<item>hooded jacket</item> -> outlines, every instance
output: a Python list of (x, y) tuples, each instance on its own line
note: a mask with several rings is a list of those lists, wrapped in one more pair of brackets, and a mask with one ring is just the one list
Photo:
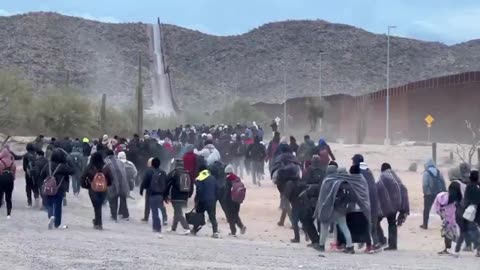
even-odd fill
[(423, 173), (422, 183), (423, 191), (423, 195), (436, 195), (441, 192), (446, 192), (446, 186), (445, 181), (441, 173), (436, 167), (432, 159), (428, 159), (424, 164), (425, 169)]
[(123, 151), (118, 154), (118, 159), (122, 162), (124, 163), (126, 175), (130, 190), (133, 190), (135, 184), (135, 180), (137, 177), (138, 172), (135, 165), (131, 162), (126, 159), (126, 155)]
[(188, 145), (186, 151), (187, 151), (183, 157), (184, 168), (189, 174), (192, 181), (196, 181), (195, 180), (198, 175), (198, 171), (197, 166), (198, 168), (197, 160), (197, 156), (194, 152), (194, 146), (192, 145)]
[(202, 203), (214, 203), (217, 199), (217, 182), (214, 176), (212, 176), (208, 170), (201, 171), (196, 179), (195, 185), (196, 187), (196, 192), (195, 201)]

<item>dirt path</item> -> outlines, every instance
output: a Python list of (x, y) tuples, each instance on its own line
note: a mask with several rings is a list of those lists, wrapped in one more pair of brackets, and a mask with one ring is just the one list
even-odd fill
[[(104, 232), (94, 231), (91, 227), (93, 212), (87, 195), (84, 191), (78, 200), (69, 195), (69, 206), (64, 209), (64, 223), (70, 226), (68, 230), (47, 231), (47, 213), (25, 208), (26, 202), (23, 178), (17, 180), (14, 195), (14, 208), (11, 220), (6, 220), (4, 208), (0, 209), (0, 252), (1, 256), (0, 269), (159, 269), (167, 266), (174, 269), (385, 269), (479, 269), (480, 259), (474, 258), (473, 253), (463, 254), (460, 259), (448, 257), (440, 257), (435, 253), (442, 248), (443, 243), (439, 233), (439, 219), (433, 216), (429, 232), (417, 229), (421, 219), (420, 213), (422, 203), (420, 173), (404, 173), (410, 161), (401, 161), (411, 152), (399, 154), (398, 149), (388, 150), (367, 148), (364, 152), (370, 151), (370, 164), (373, 169), (378, 168), (385, 157), (390, 156), (394, 167), (403, 168), (398, 170), (409, 189), (412, 208), (412, 214), (399, 232), (399, 252), (385, 252), (373, 255), (359, 254), (351, 256), (340, 254), (327, 253), (325, 258), (318, 257), (318, 252), (305, 247), (305, 242), (293, 245), (288, 242), (293, 235), (289, 228), (280, 228), (276, 225), (279, 216), (278, 203), (278, 193), (272, 184), (267, 182), (260, 188), (249, 184), (247, 201), (242, 207), (241, 216), (248, 228), (246, 235), (235, 238), (228, 237), (228, 227), (219, 207), (218, 212), (222, 239), (213, 239), (209, 237), (211, 231), (209, 227), (203, 229), (198, 237), (164, 234), (164, 239), (158, 239), (151, 231), (151, 225), (140, 223), (143, 211), (143, 201), (136, 190), (132, 195), (137, 199), (129, 201), (130, 212), (132, 216), (130, 222), (113, 223), (109, 220), (108, 208), (104, 207)], [(355, 147), (346, 147), (335, 146), (340, 163), (349, 165), (349, 157), (360, 150)], [(422, 154), (423, 149), (410, 149), (418, 156)], [(170, 214), (172, 206), (167, 206)], [(378, 171), (373, 170), (377, 177)]]

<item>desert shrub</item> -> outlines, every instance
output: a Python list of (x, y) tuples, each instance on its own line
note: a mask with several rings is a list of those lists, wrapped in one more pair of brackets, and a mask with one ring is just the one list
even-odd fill
[(262, 126), (266, 126), (268, 122), (268, 118), (266, 114), (257, 110), (246, 101), (239, 100), (232, 104), (232, 105), (214, 113), (212, 116), (212, 123), (221, 124), (225, 124), (234, 125), (238, 123), (242, 124), (251, 125), (253, 121)]
[(16, 131), (34, 122), (35, 115), (33, 111), (33, 92), (31, 83), (19, 77), (16, 72), (7, 70), (0, 70), (0, 126), (3, 133), (10, 133), (15, 130)]
[(38, 111), (38, 118), (42, 120), (45, 125), (46, 131), (53, 135), (62, 137), (65, 136), (83, 136), (90, 135), (95, 125), (94, 116), (92, 109), (92, 102), (86, 98), (76, 94), (74, 89), (68, 88), (64, 88), (60, 89), (54, 89), (47, 91), (47, 93), (40, 98), (36, 107)]

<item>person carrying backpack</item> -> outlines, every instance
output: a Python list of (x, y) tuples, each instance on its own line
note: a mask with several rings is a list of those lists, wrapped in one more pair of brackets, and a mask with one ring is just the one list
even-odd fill
[(171, 229), (172, 232), (176, 232), (179, 221), (184, 230), (184, 231), (178, 234), (186, 235), (190, 233), (189, 227), (183, 212), (182, 208), (186, 206), (188, 199), (192, 195), (193, 191), (193, 183), (188, 172), (184, 168), (183, 159), (175, 159), (175, 168), (172, 172), (168, 174), (166, 187), (166, 191), (164, 197), (169, 199), (172, 203), (174, 214), (173, 221)]
[(46, 199), (47, 209), (49, 221), (48, 224), (48, 229), (59, 228), (65, 229), (69, 227), (66, 226), (61, 227), (62, 221), (62, 204), (64, 195), (69, 186), (69, 181), (68, 183), (69, 176), (73, 175), (75, 172), (73, 164), (69, 163), (62, 150), (56, 148), (52, 153), (51, 160), (42, 170), (40, 177), (43, 180), (42, 191)]
[(160, 169), (161, 161), (157, 158), (152, 158), (152, 168), (148, 170), (145, 174), (143, 181), (140, 188), (140, 194), (142, 197), (145, 189), (149, 195), (150, 208), (152, 213), (152, 227), (154, 232), (159, 234), (159, 238), (162, 238), (162, 224), (161, 219), (159, 215), (159, 209), (161, 209), (163, 205), (164, 200), (164, 196), (166, 188), (167, 175), (164, 171)]
[(423, 224), (419, 227), (427, 231), (430, 212), (437, 195), (441, 192), (446, 192), (446, 186), (444, 178), (442, 174), (435, 165), (432, 159), (428, 159), (424, 164), (425, 169), (423, 173), (422, 183), (424, 199)]
[(94, 218), (92, 221), (94, 229), (99, 230), (103, 230), (102, 213), (102, 207), (107, 197), (107, 193), (108, 187), (112, 185), (112, 181), (113, 177), (110, 170), (106, 166), (103, 158), (101, 154), (97, 152), (92, 155), (89, 163), (87, 167), (80, 178), (82, 188), (87, 189), (94, 209)]
[(35, 177), (35, 171), (36, 151), (34, 143), (28, 143), (26, 146), (27, 153), (23, 156), (23, 169), (25, 173), (26, 189), (27, 203), (27, 207), (30, 208), (32, 207), (32, 192), (35, 200), (35, 208), (39, 207), (39, 187), (37, 187)]
[(239, 215), (240, 207), (244, 200), (246, 195), (246, 188), (239, 177), (234, 174), (232, 165), (228, 165), (225, 170), (226, 178), (226, 187), (225, 198), (226, 214), (227, 220), (230, 226), (230, 235), (235, 237), (237, 232), (236, 227), (238, 226), (242, 235), (245, 234), (247, 228), (242, 222)]
[(14, 182), (16, 174), (16, 170), (15, 161), (14, 157), (10, 153), (10, 152), (7, 148), (3, 148), (0, 152), (0, 208), (2, 205), (3, 199), (5, 194), (5, 200), (7, 212), (7, 219), (10, 219), (12, 208), (12, 195), (14, 187)]
[(71, 161), (74, 166), (75, 172), (73, 176), (72, 177), (72, 187), (74, 194), (74, 196), (78, 198), (80, 190), (81, 182), (81, 177), (86, 165), (86, 160), (84, 156), (83, 155), (83, 150), (80, 144), (74, 146), (72, 150), (72, 154), (71, 152), (68, 157)]

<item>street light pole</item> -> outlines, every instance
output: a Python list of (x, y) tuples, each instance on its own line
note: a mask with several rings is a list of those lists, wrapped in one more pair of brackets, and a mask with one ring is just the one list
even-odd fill
[(386, 145), (390, 145), (391, 144), (390, 133), (390, 33), (391, 29), (393, 29), (397, 27), (395, 26), (388, 26), (387, 35), (387, 64), (386, 85), (386, 92), (387, 90), (386, 99), (386, 135), (384, 144)]

